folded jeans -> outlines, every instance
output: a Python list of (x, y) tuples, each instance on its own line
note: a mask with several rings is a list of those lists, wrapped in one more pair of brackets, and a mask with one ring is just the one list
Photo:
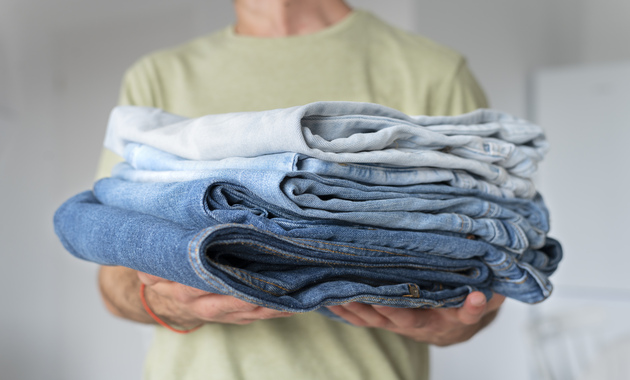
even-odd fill
[[(188, 160), (143, 144), (130, 143), (125, 146), (123, 157), (128, 165), (121, 165), (113, 171), (128, 180), (140, 182), (167, 182), (195, 180), (208, 177), (209, 172), (226, 169), (273, 170), (292, 172), (309, 172), (323, 176), (346, 179), (366, 184), (397, 186), (419, 184), (444, 183), (454, 187), (476, 189), (496, 196), (511, 197), (532, 198), (537, 194), (532, 180), (509, 175), (503, 183), (494, 184), (461, 170), (456, 170), (427, 167), (406, 167), (356, 163), (338, 163), (321, 160), (296, 153), (278, 153), (255, 157), (231, 157), (219, 160)], [(130, 166), (136, 170), (130, 171), (126, 166)]]
[[(75, 256), (104, 265), (122, 265), (214, 293), (232, 295), (257, 305), (294, 312), (310, 311), (325, 306), (354, 301), (401, 307), (459, 307), (469, 292), (479, 289), (489, 296), (492, 291), (527, 302), (538, 302), (549, 296), (551, 289), (547, 276), (554, 271), (562, 255), (560, 245), (551, 238), (540, 251), (529, 250), (518, 256), (500, 250), (487, 243), (439, 234), (348, 227), (326, 224), (288, 228), (242, 210), (233, 212), (238, 223), (214, 224), (208, 218), (206, 227), (192, 227), (144, 213), (101, 204), (89, 190), (72, 198), (58, 209), (55, 215), (55, 230), (65, 247)], [(385, 247), (379, 245), (382, 240), (393, 246)]]
[(353, 181), (323, 177), (310, 173), (255, 170), (221, 170), (212, 172), (208, 178), (194, 181), (169, 183), (154, 182), (146, 183), (127, 181), (116, 178), (107, 178), (95, 183), (94, 190), (97, 197), (102, 203), (149, 213), (161, 213), (171, 210), (176, 213), (185, 208), (194, 210), (198, 213), (206, 213), (210, 210), (245, 209), (271, 218), (276, 217), (295, 220), (329, 220), (347, 224), (358, 224), (376, 227), (422, 231), (436, 231), (456, 233), (461, 235), (472, 234), (488, 242), (515, 252), (523, 252), (526, 248), (542, 248), (548, 228), (548, 212), (539, 194), (531, 200), (493, 196), (478, 190), (457, 188), (440, 184), (397, 186), (364, 185)]
[(532, 177), (538, 163), (546, 153), (548, 145), (541, 128), (507, 114), (484, 109), (460, 116), (409, 116), (388, 107), (370, 103), (342, 102), (318, 102), (296, 107), (257, 112), (248, 112), (211, 115), (189, 120), (154, 108), (126, 106), (117, 107), (112, 111), (105, 140), (105, 147), (122, 156), (126, 145), (134, 142), (148, 145), (184, 158), (196, 160), (216, 160), (231, 157), (254, 157), (275, 153), (292, 152), (331, 162), (358, 163), (375, 163), (398, 166), (443, 168), (465, 170), (495, 184), (504, 183), (509, 176)]

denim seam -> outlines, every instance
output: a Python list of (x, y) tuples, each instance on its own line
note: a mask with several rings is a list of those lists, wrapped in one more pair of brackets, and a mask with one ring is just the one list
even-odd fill
[[(522, 268), (525, 270), (527, 274), (532, 276), (536, 282), (538, 284), (543, 288), (545, 289), (551, 293), (553, 290), (553, 286), (554, 285), (549, 282), (548, 278), (542, 278), (541, 279), (539, 271), (535, 271), (535, 269), (532, 265), (525, 263), (521, 266), (525, 268)], [(528, 270), (527, 267), (531, 267), (533, 270)]]
[(480, 217), (485, 217), (489, 215), (491, 210), (491, 204), (489, 201), (487, 207), (485, 211)]
[[(236, 291), (226, 284), (220, 279), (213, 275), (200, 265), (200, 261), (194, 261), (199, 258), (199, 247), (195, 242), (203, 238), (202, 234), (206, 236), (214, 231), (214, 228), (211, 229), (203, 230), (195, 235), (188, 247), (189, 259), (195, 272), (211, 286), (214, 286), (211, 280), (214, 279), (224, 288), (224, 292), (228, 294), (257, 305), (283, 311), (290, 311), (295, 309), (280, 307), (277, 305), (272, 305), (259, 299), (253, 298), (241, 292)], [(351, 297), (342, 301), (323, 301), (320, 306), (331, 305), (335, 305), (344, 304), (348, 302), (369, 301), (387, 301), (394, 302), (402, 296), (388, 297), (360, 296), (358, 297)], [(449, 299), (435, 302), (423, 301), (419, 301), (423, 305), (432, 305), (436, 307), (441, 307), (447, 302), (462, 301), (466, 296), (458, 296)]]
[[(216, 261), (212, 260), (216, 265), (230, 272), (237, 277), (243, 281), (249, 283), (250, 285), (255, 287), (270, 294), (277, 296), (281, 294), (271, 292), (264, 289), (255, 284), (243, 276), (251, 277), (259, 281), (283, 290), (286, 292), (291, 292), (291, 290), (283, 287), (250, 274), (252, 272), (239, 269), (216, 263)], [(231, 243), (218, 243), (212, 245), (228, 245)]]
[[(301, 241), (315, 243), (320, 243), (325, 245), (329, 245), (346, 248), (352, 248), (367, 251), (385, 253), (392, 255), (404, 257), (415, 257), (412, 255), (408, 255), (395, 253), (383, 250), (367, 248), (353, 246), (341, 244), (336, 244), (331, 242), (323, 241), (317, 241), (310, 239), (297, 238)], [(348, 253), (344, 253), (338, 252), (341, 254), (355, 256), (359, 256), (359, 255)], [(315, 248), (314, 246), (307, 246)]]
[(210, 285), (213, 286), (212, 281), (214, 280), (223, 287), (229, 292), (229, 287), (221, 280), (215, 276), (210, 273), (203, 273), (206, 272), (205, 268), (200, 268), (201, 264), (201, 261), (199, 257), (199, 247), (198, 245), (199, 241), (209, 234), (215, 229), (212, 228), (210, 229), (204, 229), (197, 233), (193, 238), (189, 244), (188, 249), (188, 253), (189, 261), (192, 265), (194, 271)]
[[(271, 254), (283, 257), (287, 257), (298, 260), (316, 263), (327, 264), (331, 264), (330, 260), (323, 260), (319, 261), (311, 258), (308, 258), (293, 256), (257, 243), (240, 243), (246, 245), (255, 246), (267, 251)], [(350, 267), (375, 268), (380, 268), (384, 267), (388, 268), (393, 267), (400, 267), (400, 265), (388, 264), (387, 265), (377, 264), (373, 266), (368, 265), (364, 265), (349, 263), (339, 263), (335, 262), (334, 264)], [(425, 266), (417, 264), (411, 264), (412, 269), (423, 269), (430, 270), (433, 269), (429, 266)], [(333, 253), (339, 253), (329, 249), (320, 248), (304, 244), (304, 246), (309, 248), (322, 250)], [(226, 245), (231, 243), (218, 243), (214, 245), (222, 244)]]
[[(400, 119), (388, 116), (354, 114), (348, 115), (335, 115), (331, 116), (327, 115), (319, 115), (313, 114), (313, 115), (302, 116), (302, 120), (311, 121), (325, 120), (324, 122), (340, 120), (345, 120), (356, 121), (366, 120), (370, 122), (378, 120), (384, 121), (392, 124), (392, 126), (408, 126), (414, 128), (423, 129), (432, 133), (439, 133), (430, 130), (424, 126), (408, 120)], [(376, 129), (370, 133), (382, 131), (384, 129)], [(306, 127), (310, 130), (310, 128)]]
[[(242, 281), (248, 284), (253, 287), (272, 295), (277, 296), (283, 295), (281, 294), (272, 292), (261, 287), (245, 277), (244, 276), (250, 277), (272, 286), (275, 286), (287, 292), (291, 292), (291, 290), (284, 288), (280, 286), (251, 275), (252, 272), (241, 269), (229, 267), (219, 264), (214, 261), (213, 262), (217, 265), (227, 270), (237, 277)], [(257, 246), (273, 255), (287, 256), (278, 251), (272, 249), (258, 244), (252, 243), (240, 243), (244, 245)], [(226, 242), (224, 243), (217, 243), (212, 245), (230, 245), (230, 243)], [(240, 275), (238, 274), (240, 271)]]
[[(320, 248), (308, 245), (309, 244), (304, 244), (305, 247), (316, 249), (321, 249), (329, 252), (336, 253), (345, 254), (343, 253), (337, 252), (335, 251), (322, 248)], [(433, 269), (429, 266), (425, 266), (427, 267), (417, 264), (412, 264), (412, 266), (417, 266), (423, 269), (427, 269), (429, 270)], [(352, 266), (356, 267), (358, 266), (368, 268), (374, 268), (371, 266), (356, 265), (350, 264), (346, 264), (346, 266)], [(474, 270), (477, 276), (480, 272), (478, 268), (473, 268), (470, 270)], [(477, 277), (475, 276), (469, 276), (462, 274), (460, 274), (461, 276), (466, 277)], [(391, 265), (387, 265), (386, 267), (391, 267)], [(406, 256), (409, 257), (413, 258), (413, 256)], [(359, 249), (363, 249), (364, 248), (360, 248), (356, 247)], [(383, 252), (390, 253), (386, 251), (385, 251)], [(454, 271), (450, 271), (448, 272), (452, 272)]]
[(476, 149), (472, 147), (465, 145), (460, 145), (453, 148), (451, 152), (456, 151), (451, 154), (453, 154), (463, 158), (470, 158), (470, 157), (461, 153), (457, 155), (457, 150), (461, 150), (466, 152), (470, 152), (480, 156), (490, 157), (495, 160), (490, 162), (496, 165), (501, 166), (497, 164), (501, 161), (505, 161), (511, 158), (513, 155), (503, 155), (499, 153), (486, 152), (485, 150), (481, 149)]
[[(401, 296), (391, 297), (363, 296), (358, 296), (356, 297), (351, 297), (347, 300), (339, 302), (332, 302), (326, 301), (322, 302), (322, 306), (333, 305), (345, 304), (349, 302), (370, 301), (383, 301), (381, 300), (390, 301), (395, 301)], [(433, 305), (437, 307), (441, 307), (447, 302), (459, 301), (463, 300), (466, 296), (458, 296), (446, 300), (430, 302), (431, 301), (420, 301), (419, 303), (423, 305)], [(419, 308), (420, 306), (415, 307)]]
[[(365, 300), (366, 301), (389, 301), (394, 302), (401, 297), (408, 297), (419, 298), (412, 295), (405, 295), (390, 297), (361, 296), (357, 297), (350, 297), (351, 301), (354, 302)], [(236, 292), (227, 287), (226, 292), (230, 295), (237, 296), (235, 297), (247, 300), (255, 304), (270, 308), (274, 308), (275, 307), (263, 301), (251, 298), (244, 294)], [(433, 305), (440, 307), (445, 304), (447, 300), (433, 302), (423, 301), (419, 302), (424, 305)], [(324, 301), (321, 305), (334, 305), (343, 304), (350, 302), (348, 299), (340, 302), (330, 302)], [(274, 296), (278, 296), (278, 295), (261, 288), (255, 285), (250, 281), (243, 279), (244, 281), (265, 292)], [(454, 297), (448, 300), (450, 302), (463, 299), (465, 297), (460, 296)], [(279, 310), (287, 311), (290, 309), (281, 308)], [(417, 284), (412, 284), (416, 287), (417, 287)], [(199, 251), (196, 248), (195, 251)]]
[(460, 222), (460, 227), (458, 231), (459, 233), (463, 233), (464, 227), (465, 222), (464, 221), (463, 217), (459, 214), (456, 213), (455, 215), (460, 219), (461, 223)]
[(248, 283), (253, 286), (261, 290), (274, 295), (281, 295), (281, 293), (275, 293), (271, 291), (268, 291), (255, 284), (246, 278), (245, 276), (250, 277), (259, 281), (278, 288), (287, 292), (292, 291), (283, 287), (257, 277), (250, 274), (251, 272), (219, 264), (215, 264), (220, 267), (230, 272), (237, 277), (243, 281)]
[[(237, 292), (218, 278), (202, 267), (200, 269), (200, 260), (195, 262), (195, 258), (199, 259), (199, 248), (195, 241), (204, 238), (199, 235), (205, 235), (204, 237), (214, 231), (214, 228), (200, 231), (191, 241), (188, 248), (189, 258), (193, 268), (197, 274), (199, 276), (206, 281), (209, 285), (214, 287), (213, 283), (213, 279), (224, 288), (223, 291), (227, 294), (267, 308), (274, 308), (273, 306), (263, 301), (253, 298), (242, 293)], [(276, 310), (289, 311), (288, 309), (276, 306), (275, 307)], [(193, 244), (195, 247), (193, 250)], [(194, 250), (195, 254), (192, 254)]]
[(485, 263), (490, 266), (495, 267), (499, 266), (506, 262), (508, 259), (507, 255), (506, 257), (505, 255), (500, 262), (496, 263), (492, 263), (486, 260), (484, 260)]
[(529, 273), (527, 271), (523, 271), (524, 273), (524, 275), (521, 280), (517, 281), (512, 281), (509, 279), (502, 277), (495, 277), (495, 280), (500, 282), (516, 284), (519, 285), (525, 283), (529, 277)]
[[(307, 244), (304, 244), (304, 246), (315, 249), (320, 249), (329, 252), (336, 253), (344, 255), (347, 253), (343, 253), (328, 249), (315, 247), (316, 246), (311, 246)], [(417, 264), (412, 264), (413, 266), (417, 266), (423, 269), (429, 269), (430, 271), (431, 267), (429, 266), (424, 266)], [(372, 268), (372, 266), (367, 266), (350, 264), (346, 266), (354, 266), (354, 267), (358, 266), (368, 268)], [(385, 267), (391, 267), (392, 265), (385, 265)], [(386, 251), (382, 252), (389, 253), (395, 255), (397, 255)], [(413, 258), (413, 256), (403, 256), (405, 257), (409, 257)], [(357, 247), (357, 249), (366, 249)], [(377, 265), (377, 267), (379, 266), (383, 266), (381, 265)]]
[(526, 234), (522, 229), (521, 227), (512, 222), (507, 222), (505, 223), (509, 223), (513, 226), (516, 233), (520, 238), (520, 242), (521, 241), (525, 243), (524, 245), (526, 248), (529, 244), (529, 239), (528, 239)]

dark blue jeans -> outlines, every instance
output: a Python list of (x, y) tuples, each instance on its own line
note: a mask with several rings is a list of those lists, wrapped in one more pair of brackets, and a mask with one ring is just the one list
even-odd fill
[[(511, 254), (484, 242), (445, 234), (366, 228), (340, 225), (325, 221), (310, 222), (270, 219), (246, 209), (216, 210), (209, 211), (205, 199), (182, 196), (165, 202), (162, 206), (177, 214), (166, 218), (100, 203), (91, 192), (84, 192), (70, 199), (59, 208), (55, 215), (55, 230), (65, 247), (75, 256), (104, 265), (121, 265), (214, 293), (231, 295), (258, 305), (285, 311), (302, 312), (351, 301), (402, 307), (459, 307), (469, 292), (479, 289), (489, 297), (492, 291), (526, 302), (538, 302), (549, 296), (552, 287), (547, 278), (555, 269), (562, 255), (560, 245), (550, 238), (540, 250), (528, 250), (520, 255)], [(174, 222), (188, 219), (190, 223)]]

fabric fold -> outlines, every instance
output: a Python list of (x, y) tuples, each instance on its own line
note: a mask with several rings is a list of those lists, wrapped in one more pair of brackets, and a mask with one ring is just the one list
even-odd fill
[(354, 302), (414, 308), (460, 307), (469, 293), (478, 289), (489, 297), (495, 292), (530, 304), (549, 298), (553, 288), (549, 280), (563, 256), (561, 244), (547, 236), (550, 215), (531, 179), (549, 147), (540, 127), (504, 113), (484, 109), (458, 116), (410, 116), (377, 104), (349, 102), (318, 102), (296, 107), (259, 112), (221, 114), (189, 119), (148, 107), (117, 107), (112, 111), (104, 145), (126, 160), (114, 168), (111, 177), (96, 182), (93, 189), (67, 200), (55, 213), (55, 231), (68, 251), (77, 257), (104, 265), (121, 265), (209, 292), (231, 295), (260, 306), (292, 312), (327, 311), (323, 306)]
[[(126, 163), (114, 169), (114, 175), (119, 177), (124, 175), (127, 180), (142, 182), (173, 182), (193, 180), (208, 177), (212, 171), (226, 169), (270, 170), (287, 171), (303, 171), (327, 177), (340, 178), (366, 184), (397, 186), (417, 184), (445, 183), (451, 186), (479, 190), (494, 195), (508, 197), (533, 198), (537, 193), (531, 180), (510, 175), (502, 184), (494, 184), (461, 170), (442, 169), (429, 167), (404, 167), (357, 163), (338, 163), (321, 160), (296, 153), (280, 153), (254, 157), (231, 157), (219, 160), (188, 160), (142, 144), (130, 143), (125, 146), (123, 154)], [(128, 169), (127, 165), (133, 168), (133, 172)]]
[[(371, 103), (345, 102), (314, 102), (306, 105), (277, 110), (211, 115), (193, 119), (179, 117), (154, 108), (125, 106), (115, 108), (111, 114), (104, 146), (122, 156), (126, 144), (131, 142), (142, 143), (181, 157), (196, 160), (215, 160), (231, 157), (254, 157), (274, 153), (293, 152), (332, 162), (359, 163), (379, 163), (397, 166), (431, 167), (466, 170), (495, 184), (503, 182), (510, 175), (528, 178), (535, 172), (537, 163), (547, 151), (547, 143), (541, 128), (525, 121), (500, 112), (484, 109), (460, 116), (442, 117), (417, 116), (413, 118), (391, 108)], [(430, 130), (437, 123), (441, 132)], [(531, 148), (523, 150), (520, 145)]]
[[(269, 221), (241, 210), (239, 223), (218, 223), (206, 218), (206, 227), (191, 227), (152, 215), (102, 204), (88, 191), (69, 199), (55, 213), (55, 230), (67, 250), (77, 257), (105, 265), (122, 265), (214, 293), (233, 295), (255, 304), (280, 310), (299, 312), (315, 310), (323, 306), (355, 301), (402, 307), (458, 307), (470, 291), (480, 290), (489, 295), (493, 291), (527, 302), (537, 302), (547, 297), (552, 288), (544, 273), (553, 272), (561, 256), (558, 244), (551, 239), (542, 251), (529, 251), (523, 255), (524, 262), (483, 242), (436, 234), (386, 230), (377, 230), (327, 225), (293, 227), (276, 225), (272, 228)], [(382, 246), (380, 242), (390, 242), (391, 247)]]
[[(531, 201), (514, 198), (495, 197), (476, 190), (455, 188), (445, 185), (369, 186), (342, 179), (324, 178), (311, 173), (303, 173), (256, 170), (222, 170), (213, 172), (208, 178), (194, 181), (175, 183), (143, 183), (107, 178), (96, 183), (94, 189), (96, 195), (104, 203), (146, 212), (165, 209), (154, 205), (163, 199), (170, 200), (181, 198), (180, 193), (194, 190), (193, 202), (201, 203), (202, 193), (211, 209), (242, 208), (258, 214), (295, 220), (328, 220), (376, 227), (420, 231), (435, 231), (450, 232), (463, 235), (472, 234), (488, 242), (515, 252), (522, 252), (529, 247), (540, 248), (544, 243), (545, 235), (548, 230), (548, 213), (540, 196)], [(175, 201), (181, 208), (180, 201)]]

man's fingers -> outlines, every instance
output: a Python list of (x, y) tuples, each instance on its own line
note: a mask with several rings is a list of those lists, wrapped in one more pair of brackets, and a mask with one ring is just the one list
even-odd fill
[(373, 305), (374, 310), (388, 319), (394, 327), (405, 328), (421, 328), (429, 324), (432, 318), (432, 310), (416, 309), (398, 308), (385, 306)]
[(293, 313), (279, 311), (251, 304), (230, 296), (213, 294), (207, 294), (195, 300), (192, 307), (195, 314), (202, 319), (210, 321), (223, 321), (233, 323), (245, 324), (245, 321), (253, 321), (263, 319), (286, 317), (291, 316)]
[(428, 342), (440, 346), (444, 346), (468, 340), (478, 331), (493, 320), (505, 297), (495, 293), (490, 301), (486, 300), (484, 293), (475, 290), (467, 296), (462, 307), (456, 308), (414, 309), (352, 303), (327, 308), (335, 314), (355, 325), (359, 326), (383, 328), (418, 341)]
[(194, 313), (204, 320), (215, 320), (228, 314), (240, 312), (250, 312), (256, 309), (259, 306), (247, 303), (231, 296), (212, 294), (208, 294), (201, 297), (196, 298), (191, 307)]
[(193, 326), (202, 323), (210, 322), (240, 324), (247, 324), (262, 319), (278, 318), (291, 316), (292, 313), (278, 311), (251, 304), (231, 296), (214, 294), (145, 273), (137, 272), (138, 277), (142, 283), (146, 285), (145, 294), (153, 311), (165, 320), (183, 326)]
[(391, 320), (384, 315), (380, 313), (371, 305), (353, 302), (354, 303), (349, 303), (342, 306), (349, 311), (365, 322), (366, 325), (371, 327), (386, 328), (390, 328), (395, 327)]
[(483, 293), (476, 291), (469, 294), (466, 299), (463, 306), (457, 310), (457, 317), (459, 321), (467, 325), (472, 325), (478, 323), (484, 315), (487, 305), (486, 297)]
[(338, 305), (336, 306), (332, 306), (328, 307), (329, 310), (338, 316), (342, 318), (348, 322), (356, 326), (368, 326), (368, 323), (352, 311), (347, 308), (346, 305)]
[(241, 321), (252, 321), (268, 319), (277, 318), (283, 318), (292, 316), (294, 313), (280, 311), (266, 308), (260, 307), (250, 312), (237, 312), (230, 314), (230, 318)]
[(429, 311), (414, 309), (398, 308), (363, 304), (359, 303), (349, 303), (344, 305), (329, 307), (330, 310), (347, 321), (355, 325), (389, 329), (402, 328), (416, 328), (423, 327), (431, 317)]

